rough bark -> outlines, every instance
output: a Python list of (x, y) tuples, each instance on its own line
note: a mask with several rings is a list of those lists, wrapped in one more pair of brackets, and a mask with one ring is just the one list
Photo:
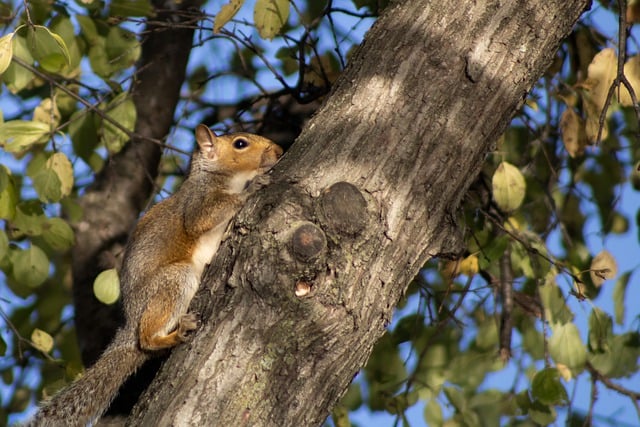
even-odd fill
[(193, 306), (202, 316), (203, 325), (191, 342), (177, 348), (138, 406), (129, 425), (245, 425), (284, 426), (320, 425), (369, 355), (376, 340), (384, 333), (395, 305), (422, 265), (431, 257), (457, 250), (459, 241), (455, 217), (459, 203), (493, 145), (523, 101), (526, 94), (551, 61), (562, 38), (566, 36), (589, 0), (431, 2), (427, 0), (397, 1), (372, 28), (334, 91), (274, 172), (272, 184), (250, 200), (236, 220), (233, 232), (209, 267)]

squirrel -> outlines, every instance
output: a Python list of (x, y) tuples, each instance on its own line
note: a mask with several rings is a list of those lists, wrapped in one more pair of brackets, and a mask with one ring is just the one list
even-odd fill
[(122, 383), (148, 359), (161, 350), (173, 347), (185, 340), (188, 333), (197, 327), (197, 316), (187, 312), (191, 300), (199, 287), (201, 274), (216, 252), (229, 222), (242, 205), (253, 189), (249, 184), (256, 176), (264, 174), (278, 161), (283, 152), (281, 147), (268, 139), (254, 134), (240, 133), (217, 136), (206, 126), (201, 124), (196, 127), (195, 134), (198, 147), (192, 155), (189, 173), (176, 193), (152, 207), (138, 222), (126, 246), (120, 277), (125, 323), (117, 332), (113, 340), (93, 366), (81, 377), (46, 401), (27, 425), (40, 427), (83, 426), (100, 418), (115, 397)]

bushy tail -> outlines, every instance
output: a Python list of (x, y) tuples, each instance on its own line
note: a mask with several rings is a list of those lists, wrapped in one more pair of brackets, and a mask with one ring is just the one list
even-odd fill
[(27, 423), (27, 427), (84, 427), (91, 421), (95, 422), (106, 410), (114, 398), (120, 386), (131, 375), (147, 360), (148, 356), (137, 347), (135, 337), (124, 337), (122, 333), (118, 333), (111, 344), (94, 365), (87, 370), (83, 376), (53, 396), (51, 400), (44, 402), (32, 420)]

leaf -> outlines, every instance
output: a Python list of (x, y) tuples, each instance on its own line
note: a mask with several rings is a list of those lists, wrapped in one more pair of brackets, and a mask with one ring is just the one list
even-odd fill
[[(637, 101), (640, 96), (640, 55), (634, 55), (628, 59), (624, 66), (624, 74), (631, 86), (633, 91)], [(630, 107), (633, 106), (633, 102), (630, 93), (624, 84), (620, 84), (619, 93), (616, 91), (619, 95), (619, 101), (621, 105)]]
[(93, 292), (98, 300), (105, 304), (110, 305), (116, 302), (120, 295), (120, 285), (117, 270), (113, 268), (101, 272), (95, 279), (93, 287)]
[(9, 249), (9, 242), (8, 238), (6, 234), (3, 230), (0, 230), (0, 261), (1, 261), (8, 255)]
[(61, 252), (70, 249), (74, 242), (74, 235), (73, 231), (67, 222), (61, 218), (55, 217), (47, 219), (43, 226), (43, 231), (42, 236), (46, 243), (53, 249)]
[(617, 274), (617, 265), (615, 259), (611, 253), (605, 250), (601, 250), (592, 260), (590, 268), (590, 274), (592, 282), (596, 287), (600, 287), (607, 280), (615, 278)]
[(18, 197), (13, 178), (10, 172), (4, 165), (0, 165), (0, 180), (2, 183), (2, 190), (0, 190), (0, 219), (13, 219), (15, 214)]
[(277, 35), (288, 20), (290, 5), (288, 0), (257, 0), (254, 9), (254, 21), (260, 35), (263, 39), (273, 39)]
[[(133, 131), (136, 120), (136, 112), (135, 105), (126, 93), (122, 93), (112, 100), (107, 107), (106, 112), (114, 121), (122, 126), (129, 131)], [(110, 122), (103, 120), (102, 135), (102, 139), (110, 153), (116, 153), (120, 151), (129, 138), (123, 131), (116, 127)]]
[[(30, 71), (19, 65), (14, 62), (12, 62), (2, 75), (3, 80), (6, 84), (11, 93), (15, 94), (25, 88), (34, 86), (35, 75)], [(13, 39), (13, 56), (21, 59), (28, 64), (32, 65), (34, 61), (27, 47), (27, 43), (25, 38), (17, 35)]]
[(40, 286), (47, 278), (49, 270), (49, 261), (45, 253), (38, 246), (32, 245), (28, 249), (16, 251), (12, 253), (12, 276), (15, 281), (33, 288)]
[(587, 80), (587, 85), (590, 95), (591, 100), (597, 109), (598, 116), (604, 107), (609, 89), (615, 79), (617, 72), (617, 56), (613, 48), (606, 48), (597, 53), (593, 58), (588, 67)]
[[(607, 48), (596, 54), (588, 67), (588, 78), (582, 85), (586, 89), (583, 104), (586, 115), (586, 126), (585, 130), (589, 142), (595, 144), (600, 125), (600, 116), (605, 104), (609, 89), (616, 76), (617, 59), (614, 48)], [(601, 134), (601, 139), (606, 139), (608, 135), (608, 127), (605, 121)]]
[(141, 46), (134, 33), (118, 26), (110, 28), (105, 41), (105, 50), (112, 73), (133, 66), (140, 56), (141, 50)]
[(460, 390), (454, 387), (444, 387), (444, 392), (447, 398), (457, 411), (461, 413), (465, 412), (467, 409), (467, 403), (466, 399)]
[(549, 341), (549, 352), (554, 361), (565, 365), (575, 373), (581, 372), (584, 367), (586, 361), (587, 355), (586, 349), (579, 335), (579, 331), (574, 323), (567, 323), (563, 325), (557, 324), (552, 326), (553, 333)]
[(625, 300), (625, 296), (628, 283), (631, 276), (630, 272), (628, 272), (619, 277), (619, 278), (616, 282), (613, 292), (613, 298), (615, 317), (615, 322), (620, 325), (624, 324), (625, 306), (624, 304)]
[(560, 128), (561, 130), (563, 143), (570, 157), (574, 158), (583, 155), (586, 147), (588, 143), (585, 131), (585, 124), (581, 117), (571, 108), (567, 108), (563, 113), (560, 120)]
[(46, 27), (40, 25), (28, 26), (27, 41), (27, 45), (34, 59), (38, 61), (41, 67), (50, 72), (57, 73), (70, 64), (70, 55), (64, 40), (58, 35), (52, 32)]
[(70, 161), (65, 154), (59, 152), (53, 154), (46, 162), (43, 168), (38, 168), (39, 170), (33, 177), (33, 185), (41, 201), (46, 202), (57, 202), (71, 193), (74, 181), (73, 174), (73, 168)]
[(552, 407), (545, 405), (538, 400), (534, 400), (529, 408), (528, 413), (532, 421), (539, 425), (546, 426), (553, 423), (556, 419), (557, 415), (555, 409)]
[(8, 152), (19, 152), (24, 150), (35, 144), (47, 142), (49, 137), (50, 129), (49, 125), (41, 122), (35, 121), (12, 120), (0, 124), (0, 146), (4, 146), (4, 149)]
[(598, 308), (594, 308), (589, 318), (589, 324), (588, 345), (591, 352), (601, 352), (609, 349), (608, 341), (613, 337), (613, 323), (610, 316)]
[(78, 110), (71, 116), (69, 126), (69, 134), (72, 141), (74, 152), (86, 162), (89, 163), (99, 140), (97, 132), (96, 121), (94, 113), (89, 112), (85, 110)]
[(45, 168), (38, 172), (32, 179), (33, 186), (37, 193), (40, 200), (44, 203), (57, 202), (62, 199), (62, 184), (56, 172), (49, 168)]
[(425, 406), (424, 411), (424, 418), (428, 426), (438, 427), (443, 425), (444, 419), (442, 409), (439, 403), (434, 399), (430, 399)]
[(521, 205), (525, 195), (526, 186), (524, 178), (519, 169), (509, 163), (502, 161), (494, 173), (492, 180), (492, 187), (494, 199), (500, 208), (506, 212), (510, 212), (516, 209)]
[(244, 0), (232, 0), (227, 4), (223, 5), (220, 10), (216, 16), (214, 21), (213, 32), (215, 33), (219, 33), (223, 26), (231, 20), (237, 13), (240, 9), (244, 2)]
[(38, 350), (44, 353), (48, 353), (52, 350), (54, 342), (53, 337), (46, 332), (39, 329), (35, 328), (31, 335), (31, 341), (34, 347)]
[(74, 181), (72, 164), (64, 153), (59, 152), (54, 154), (46, 161), (46, 167), (54, 171), (60, 180), (62, 197), (68, 196), (72, 190)]
[(628, 376), (634, 374), (638, 369), (638, 359), (640, 356), (640, 337), (636, 332), (615, 336), (609, 340), (609, 349), (601, 353), (589, 353), (589, 361), (598, 372), (607, 377), (614, 378), (619, 378)]
[(11, 32), (0, 38), (0, 74), (4, 73), (9, 66), (11, 62), (13, 55), (13, 37), (16, 32)]
[(35, 200), (21, 202), (17, 205), (12, 225), (17, 233), (22, 233), (29, 236), (37, 236), (42, 234), (44, 224), (47, 218), (44, 214), (41, 203)]
[(34, 109), (33, 118), (34, 121), (41, 122), (47, 125), (51, 129), (56, 128), (60, 121), (61, 116), (57, 106), (52, 100), (51, 98), (46, 98), (41, 101), (41, 103)]
[(531, 384), (531, 389), (532, 397), (544, 404), (549, 405), (564, 405), (568, 403), (568, 396), (566, 391), (560, 380), (560, 372), (555, 368), (547, 368), (535, 374)]
[(573, 320), (573, 314), (566, 304), (564, 297), (554, 278), (548, 277), (544, 284), (538, 287), (538, 291), (543, 306), (545, 310), (545, 318), (552, 324), (556, 323), (565, 324)]

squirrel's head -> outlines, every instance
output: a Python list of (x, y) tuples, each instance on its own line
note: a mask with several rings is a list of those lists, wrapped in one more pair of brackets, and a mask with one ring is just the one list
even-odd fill
[(257, 172), (256, 174), (264, 173), (277, 163), (284, 151), (281, 147), (269, 139), (251, 133), (236, 133), (218, 136), (204, 124), (199, 124), (196, 128), (195, 134), (201, 160), (204, 160), (202, 167), (228, 172), (232, 174)]

